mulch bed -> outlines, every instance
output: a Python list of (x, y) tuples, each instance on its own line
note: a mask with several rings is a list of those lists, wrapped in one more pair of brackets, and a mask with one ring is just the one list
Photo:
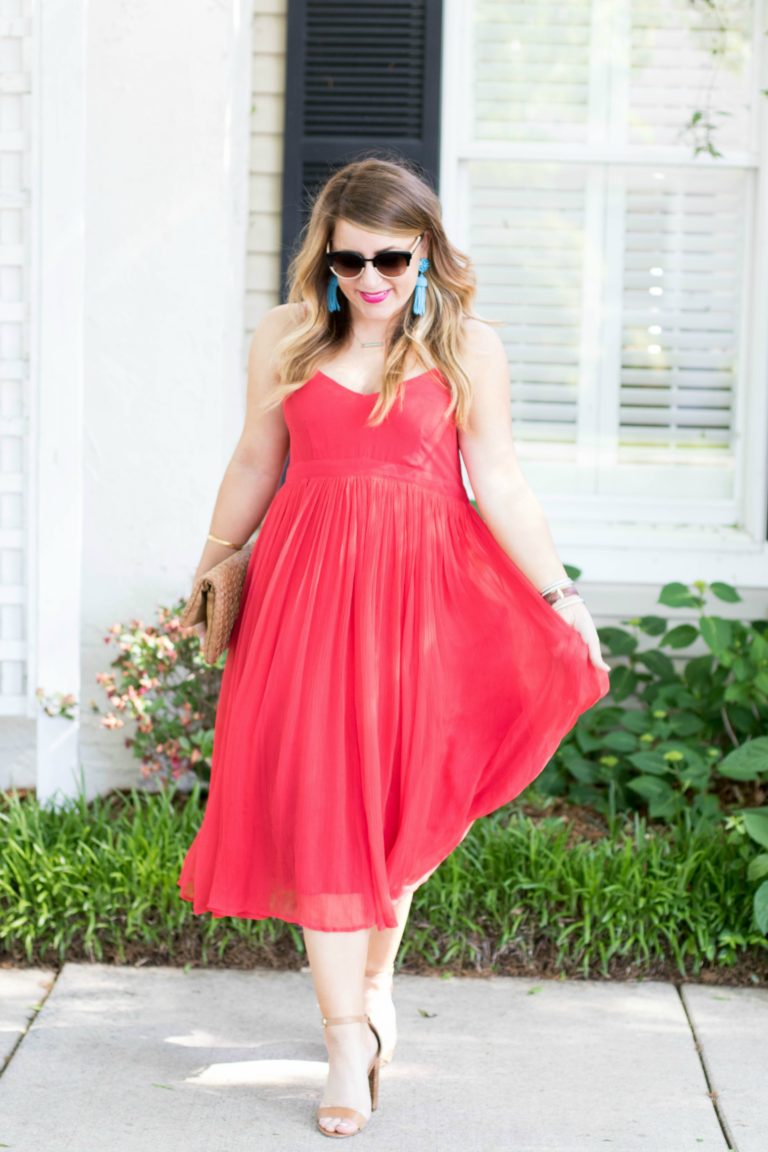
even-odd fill
[[(585, 977), (583, 972), (565, 964), (555, 966), (555, 951), (548, 941), (542, 941), (533, 962), (523, 963), (504, 956), (496, 960), (493, 967), (452, 964), (435, 967), (409, 957), (398, 968), (398, 973), (437, 976), (450, 974), (467, 978), (486, 978), (492, 976), (509, 976), (539, 979), (559, 979), (627, 981), (663, 980), (679, 986), (684, 983), (768, 988), (768, 955), (742, 957), (730, 966), (704, 966), (697, 975), (690, 974), (683, 978), (673, 961), (638, 964), (616, 957), (610, 962), (607, 974), (592, 973)], [(99, 963), (134, 966), (162, 966), (246, 970), (260, 968), (298, 971), (307, 965), (306, 956), (298, 954), (289, 938), (264, 946), (256, 946), (240, 940), (227, 947), (221, 957), (209, 953), (206, 963), (202, 964), (199, 938), (192, 932), (177, 941), (172, 955), (165, 948), (151, 949), (144, 944), (127, 942), (122, 958), (112, 949), (106, 947)], [(3, 952), (0, 968), (30, 966), (21, 952)], [(74, 942), (68, 950), (66, 962), (92, 962), (94, 958)], [(34, 959), (33, 965), (58, 970), (63, 966), (56, 956), (43, 954)]]

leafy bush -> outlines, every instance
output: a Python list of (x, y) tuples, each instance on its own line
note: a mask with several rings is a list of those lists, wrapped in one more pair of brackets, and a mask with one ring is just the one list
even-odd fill
[[(768, 852), (761, 852), (756, 855), (751, 851), (750, 840), (763, 848), (768, 848), (768, 806), (738, 811), (726, 819), (726, 827), (732, 838), (741, 841), (743, 854), (748, 861), (747, 877), (750, 882), (761, 882), (753, 894), (753, 914), (758, 927), (763, 933), (768, 934), (768, 861)], [(752, 745), (760, 744), (763, 758), (768, 754), (768, 738), (762, 737), (731, 754), (728, 766), (729, 771), (744, 773), (763, 770), (758, 765), (764, 761), (756, 756), (749, 759), (740, 755), (752, 750)], [(741, 774), (740, 779), (750, 778)]]
[[(612, 668), (610, 694), (580, 717), (537, 782), (540, 788), (611, 816), (620, 811), (643, 809), (654, 819), (675, 823), (686, 812), (710, 821), (720, 821), (727, 812), (726, 830), (743, 840), (748, 880), (760, 883), (753, 896), (753, 916), (760, 931), (768, 934), (768, 852), (755, 855), (750, 840), (768, 849), (768, 807), (761, 806), (768, 797), (768, 727), (768, 621), (741, 622), (705, 612), (707, 591), (724, 602), (735, 603), (742, 598), (730, 584), (696, 582), (689, 587), (674, 582), (663, 586), (657, 601), (673, 608), (693, 608), (699, 613), (697, 622), (670, 626), (662, 616), (650, 615), (624, 620), (630, 628), (604, 627), (598, 629), (602, 646), (623, 662)], [(709, 651), (690, 658), (678, 670), (670, 653), (688, 647), (700, 639)], [(655, 639), (655, 646), (639, 649), (641, 634)]]
[[(734, 603), (742, 598), (729, 584), (696, 582), (690, 588), (678, 583), (664, 585), (657, 600), (669, 606), (694, 608), (699, 612), (698, 622), (670, 626), (663, 617), (654, 615), (625, 619), (628, 628), (604, 627), (597, 629), (604, 649), (621, 662), (612, 667), (610, 693), (579, 718), (538, 781), (551, 794), (562, 795), (604, 813), (645, 808), (653, 819), (675, 820), (686, 808), (701, 816), (715, 818), (734, 802), (760, 803), (766, 796), (768, 752), (758, 738), (768, 727), (768, 622), (727, 620), (704, 612), (706, 589), (722, 600)], [(701, 638), (709, 652), (690, 658), (678, 670), (670, 653), (690, 646)], [(727, 756), (750, 743), (749, 771), (733, 770), (734, 761)], [(750, 789), (725, 787), (726, 780), (752, 784)], [(654, 638), (655, 645), (641, 649), (639, 643), (642, 635)]]

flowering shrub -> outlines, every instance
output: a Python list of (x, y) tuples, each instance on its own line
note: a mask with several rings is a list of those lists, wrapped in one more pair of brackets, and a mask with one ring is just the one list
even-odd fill
[[(140, 619), (132, 619), (128, 625), (113, 624), (104, 638), (104, 643), (117, 645), (118, 654), (110, 666), (113, 671), (100, 673), (95, 677), (108, 696), (109, 708), (102, 717), (101, 726), (110, 729), (124, 729), (127, 721), (133, 722), (133, 734), (125, 737), (125, 744), (140, 762), (140, 773), (144, 779), (155, 778), (162, 786), (188, 776), (206, 785), (210, 779), (215, 716), (225, 658), (224, 652), (216, 664), (208, 665), (202, 657), (199, 636), (190, 629), (183, 629), (178, 618), (185, 602), (182, 598), (175, 605), (158, 609), (156, 625), (144, 625)], [(101, 711), (94, 700), (94, 711)]]

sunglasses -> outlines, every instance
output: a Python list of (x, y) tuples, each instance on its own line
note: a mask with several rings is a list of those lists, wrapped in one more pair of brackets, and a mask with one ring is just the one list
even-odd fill
[(420, 233), (409, 251), (384, 250), (378, 253), (372, 258), (366, 258), (359, 253), (352, 251), (326, 251), (324, 254), (327, 266), (341, 279), (355, 279), (362, 274), (367, 263), (372, 263), (375, 269), (385, 278), (396, 278), (403, 275), (409, 266), (413, 253), (424, 233)]

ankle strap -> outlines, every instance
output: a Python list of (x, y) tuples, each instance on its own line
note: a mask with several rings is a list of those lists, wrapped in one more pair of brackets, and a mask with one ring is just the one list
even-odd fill
[(323, 1026), (336, 1024), (340, 1024), (354, 1022), (368, 1022), (369, 1018), (367, 1014), (363, 1015), (355, 1015), (330, 1018), (322, 1016), (322, 1020)]

